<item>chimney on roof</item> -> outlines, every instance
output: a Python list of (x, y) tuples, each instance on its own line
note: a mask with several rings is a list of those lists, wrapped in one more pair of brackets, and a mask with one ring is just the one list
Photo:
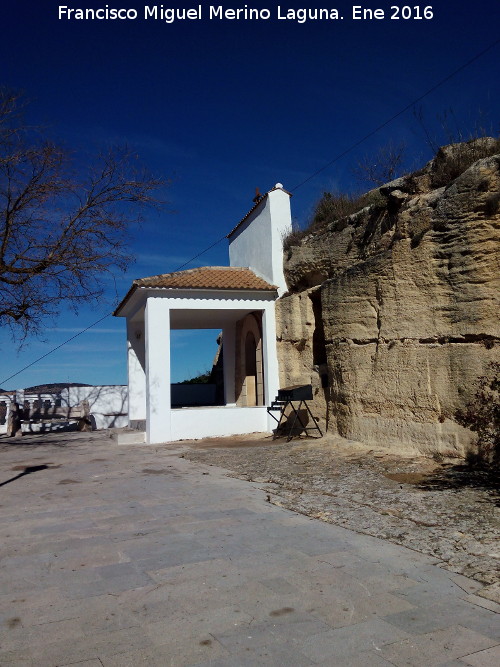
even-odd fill
[(262, 199), (264, 195), (261, 194), (258, 186), (257, 188), (256, 186), (256, 190), (254, 198), (251, 200), (256, 204)]

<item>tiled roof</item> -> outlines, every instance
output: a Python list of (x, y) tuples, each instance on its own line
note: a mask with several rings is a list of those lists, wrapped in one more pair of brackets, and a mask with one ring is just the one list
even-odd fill
[(135, 280), (134, 284), (140, 287), (156, 287), (194, 289), (220, 289), (243, 290), (269, 290), (273, 291), (278, 289), (261, 278), (248, 268), (236, 267), (219, 267), (203, 267), (166, 274), (162, 274)]
[(137, 288), (197, 289), (267, 291), (276, 291), (277, 287), (268, 283), (248, 268), (240, 267), (216, 267), (203, 267), (176, 272), (152, 276), (134, 280), (131, 288), (114, 313), (116, 314)]

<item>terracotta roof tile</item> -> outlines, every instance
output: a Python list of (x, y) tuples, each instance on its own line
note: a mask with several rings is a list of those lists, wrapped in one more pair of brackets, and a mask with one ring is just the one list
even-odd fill
[(134, 280), (131, 288), (115, 311), (115, 316), (137, 288), (193, 289), (239, 290), (275, 292), (277, 288), (255, 274), (251, 269), (244, 267), (219, 267), (203, 267), (176, 272), (152, 276)]
[(203, 289), (259, 290), (275, 291), (276, 287), (271, 285), (248, 268), (232, 267), (201, 267), (183, 271), (143, 278), (134, 281), (134, 284), (140, 287), (166, 288)]

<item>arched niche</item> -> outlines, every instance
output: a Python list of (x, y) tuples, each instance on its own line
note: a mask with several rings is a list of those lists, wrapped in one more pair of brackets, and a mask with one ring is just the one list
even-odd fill
[(251, 406), (264, 405), (264, 388), (262, 346), (261, 319), (260, 313), (251, 313), (237, 323), (237, 333), (236, 388), (237, 404), (241, 406)]

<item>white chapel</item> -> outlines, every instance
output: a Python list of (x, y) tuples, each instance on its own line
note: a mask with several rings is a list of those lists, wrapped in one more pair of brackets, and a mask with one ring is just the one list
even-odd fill
[[(283, 264), (282, 239), (291, 229), (290, 193), (279, 183), (256, 201), (255, 205), (229, 233), (229, 267), (203, 267), (137, 279), (113, 314), (127, 319), (128, 385), (129, 404), (128, 413), (129, 426), (139, 431), (147, 444), (207, 437), (271, 431), (274, 424), (266, 409), (278, 392), (278, 363), (276, 345), (275, 300), (286, 291)], [(172, 392), (170, 366), (170, 330), (220, 328), (222, 332), (224, 397), (222, 406), (172, 407)]]

